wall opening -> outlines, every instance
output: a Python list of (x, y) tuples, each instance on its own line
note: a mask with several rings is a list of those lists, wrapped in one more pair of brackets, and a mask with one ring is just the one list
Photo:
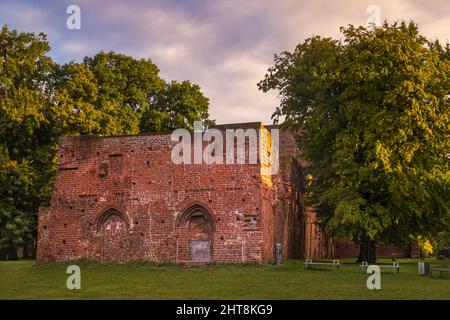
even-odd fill
[(179, 233), (181, 249), (180, 256), (181, 260), (185, 260), (195, 262), (212, 262), (212, 241), (213, 231), (212, 218), (207, 209), (199, 205), (195, 205), (186, 210), (181, 219), (179, 226)]
[(124, 262), (128, 260), (129, 246), (129, 226), (123, 214), (114, 209), (110, 209), (103, 214), (99, 219), (98, 224), (98, 230), (101, 240), (101, 244), (100, 253), (102, 262)]
[(211, 262), (211, 239), (212, 233), (210, 219), (206, 216), (201, 211), (197, 211), (192, 214), (189, 219), (189, 252), (191, 261), (202, 262)]

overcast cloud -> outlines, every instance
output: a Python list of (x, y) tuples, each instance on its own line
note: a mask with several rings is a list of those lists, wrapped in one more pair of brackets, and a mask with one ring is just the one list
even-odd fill
[[(22, 31), (47, 32), (52, 49), (50, 53), (56, 62), (63, 63), (71, 60), (80, 61), (85, 55), (93, 55), (101, 50), (118, 52), (138, 57), (151, 58), (159, 67), (161, 76), (166, 80), (189, 80), (200, 85), (204, 93), (210, 100), (210, 115), (220, 123), (255, 121), (270, 122), (270, 117), (278, 103), (276, 93), (262, 93), (257, 90), (257, 82), (263, 78), (267, 69), (273, 62), (273, 54), (286, 50), (292, 50), (296, 44), (313, 35), (319, 35), (340, 38), (339, 27), (348, 24), (365, 25), (368, 15), (365, 10), (373, 3), (381, 8), (381, 19), (395, 20), (404, 19), (418, 22), (422, 33), (432, 39), (436, 38), (444, 42), (449, 41), (450, 19), (450, 0), (380, 1), (328, 1), (280, 0), (276, 1), (256, 0), (237, 1), (189, 0), (122, 1), (118, 0), (40, 1), (13, 0), (9, 1), (0, 0), (0, 23)], [(66, 7), (72, 3), (81, 7), (81, 30), (67, 30), (66, 25)]]

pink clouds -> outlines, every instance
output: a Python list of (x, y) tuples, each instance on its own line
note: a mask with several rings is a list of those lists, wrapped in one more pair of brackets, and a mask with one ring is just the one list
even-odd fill
[(423, 34), (433, 39), (438, 38), (444, 42), (450, 38), (448, 32), (450, 25), (450, 1), (394, 1), (390, 0), (376, 1), (331, 1), (320, 0), (312, 1), (296, 0), (200, 1), (159, 0), (155, 1), (97, 1), (79, 0), (78, 4), (82, 11), (82, 30), (75, 31), (65, 30), (66, 8), (73, 1), (44, 1), (33, 3), (22, 1), (3, 1), (0, 5), (0, 21), (20, 30), (48, 33), (52, 48), (51, 55), (59, 62), (82, 59), (86, 55), (91, 55), (101, 50), (112, 50), (139, 57), (151, 58), (160, 67), (162, 76), (168, 80), (181, 80), (188, 79), (199, 84), (210, 99), (211, 114), (219, 123), (262, 120), (268, 122), (278, 102), (276, 94), (264, 94), (258, 91), (256, 83), (262, 79), (267, 69), (273, 63), (273, 54), (285, 50), (292, 50), (296, 44), (315, 34), (340, 38), (339, 27), (348, 24), (366, 24), (366, 7), (372, 3), (381, 7), (381, 17), (390, 21), (401, 19), (414, 20), (419, 23)]

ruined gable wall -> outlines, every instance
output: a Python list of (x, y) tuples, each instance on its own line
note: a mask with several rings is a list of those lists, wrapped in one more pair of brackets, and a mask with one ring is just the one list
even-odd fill
[[(139, 260), (181, 262), (189, 259), (189, 247), (181, 229), (186, 227), (179, 224), (181, 215), (192, 205), (201, 205), (210, 213), (212, 228), (212, 262), (238, 262), (261, 261), (262, 231), (259, 218), (260, 202), (260, 171), (258, 165), (173, 165), (170, 156), (173, 144), (170, 140), (170, 135), (138, 135), (132, 136), (99, 138), (94, 136), (69, 137), (60, 138), (57, 177), (50, 208), (42, 208), (39, 216), (37, 261), (62, 261), (81, 258), (101, 260), (105, 257), (116, 257), (118, 261)], [(115, 216), (102, 226), (102, 219), (109, 212)], [(112, 245), (105, 246), (108, 237), (120, 239)]]

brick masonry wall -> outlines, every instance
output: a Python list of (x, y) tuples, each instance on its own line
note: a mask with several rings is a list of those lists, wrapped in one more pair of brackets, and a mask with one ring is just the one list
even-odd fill
[[(417, 258), (419, 255), (419, 249), (417, 243), (413, 243), (404, 246), (384, 245), (380, 245), (376, 247), (376, 254), (378, 258), (391, 258), (395, 259), (402, 258)], [(358, 257), (359, 253), (359, 246), (355, 244), (349, 240), (345, 239), (338, 239), (334, 241), (335, 249), (335, 258), (354, 258)]]
[(179, 262), (191, 261), (189, 241), (192, 237), (192, 217), (184, 215), (194, 210), (204, 213), (211, 244), (211, 262), (230, 263), (273, 260), (275, 224), (273, 205), (278, 189), (272, 189), (262, 181), (260, 164), (174, 165), (170, 157), (173, 143), (167, 133), (118, 137), (98, 137), (94, 136), (62, 137), (59, 144), (57, 177), (49, 208), (41, 208), (39, 214), (37, 261), (63, 261), (82, 258), (104, 261), (125, 261), (138, 259)]
[[(171, 159), (171, 150), (175, 144), (168, 134), (156, 134), (110, 137), (83, 136), (79, 137), (61, 137), (59, 145), (57, 178), (49, 207), (39, 209), (37, 261), (41, 262), (62, 261), (84, 258), (101, 261), (114, 261), (121, 262), (138, 259), (159, 262), (169, 261), (179, 263), (192, 262), (193, 242), (207, 242), (210, 247), (210, 261), (218, 263), (269, 262), (274, 261), (275, 243), (282, 243), (283, 258), (357, 257), (357, 247), (343, 240), (334, 241), (324, 236), (315, 223), (315, 213), (303, 204), (304, 176), (300, 165), (295, 158), (299, 156), (292, 134), (280, 130), (279, 172), (268, 176), (262, 167), (270, 161), (264, 156), (255, 164), (248, 164), (248, 150), (245, 164), (198, 164), (174, 165)], [(246, 128), (261, 129), (261, 123), (248, 123), (217, 126), (218, 130)], [(379, 247), (379, 256), (388, 256), (399, 249)], [(265, 137), (260, 140), (260, 147), (270, 151), (270, 140)], [(275, 128), (267, 125), (268, 130)]]

